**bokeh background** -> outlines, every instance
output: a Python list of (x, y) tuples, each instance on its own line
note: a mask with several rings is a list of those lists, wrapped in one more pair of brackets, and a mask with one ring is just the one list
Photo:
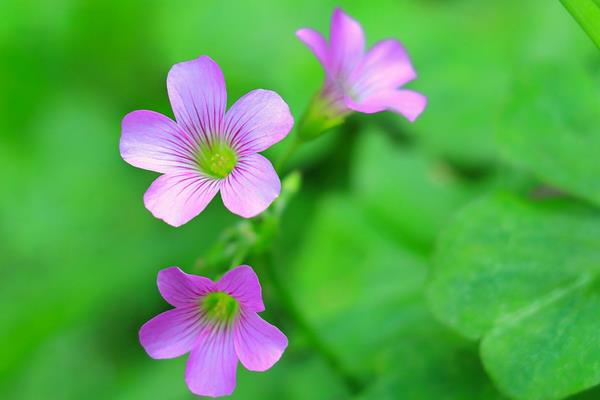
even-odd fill
[[(275, 242), (277, 266), (303, 312), (346, 367), (366, 383), (361, 393), (351, 393), (300, 333), (279, 314), (266, 312), (265, 318), (281, 326), (292, 343), (282, 360), (268, 372), (259, 374), (239, 369), (235, 399), (502, 399), (480, 364), (476, 344), (461, 338), (432, 317), (423, 294), (436, 237), (450, 216), (470, 199), (494, 186), (522, 184), (518, 168), (505, 161), (496, 140), (514, 100), (527, 95), (528, 85), (514, 85), (520, 76), (536, 75), (541, 59), (547, 67), (541, 79), (551, 86), (557, 77), (568, 83), (581, 69), (598, 71), (600, 65), (592, 43), (558, 1), (405, 0), (351, 1), (311, 0), (246, 1), (68, 0), (0, 0), (0, 399), (191, 399), (183, 379), (185, 359), (153, 361), (138, 346), (137, 331), (145, 321), (168, 307), (155, 288), (156, 271), (175, 264), (188, 271), (201, 272), (203, 256), (225, 228), (239, 221), (215, 200), (201, 216), (177, 230), (154, 218), (143, 206), (142, 194), (157, 174), (133, 168), (121, 160), (118, 150), (121, 117), (135, 109), (152, 109), (172, 116), (164, 84), (170, 65), (207, 53), (221, 65), (228, 85), (229, 103), (255, 87), (279, 91), (298, 118), (312, 95), (319, 87), (324, 76), (313, 55), (293, 36), (296, 29), (307, 26), (326, 32), (333, 7), (340, 5), (363, 24), (369, 44), (386, 37), (399, 38), (409, 50), (420, 77), (409, 86), (430, 96), (429, 108), (413, 125), (395, 115), (353, 116), (346, 125), (308, 146), (293, 159), (291, 166), (304, 170), (303, 187), (284, 212), (281, 237)], [(272, 159), (287, 146), (285, 141), (266, 152)], [(265, 286), (268, 302), (277, 303)]]

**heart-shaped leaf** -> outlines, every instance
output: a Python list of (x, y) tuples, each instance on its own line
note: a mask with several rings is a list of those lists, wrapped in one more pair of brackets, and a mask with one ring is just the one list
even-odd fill
[(350, 198), (339, 195), (326, 198), (316, 210), (314, 221), (307, 233), (306, 240), (289, 281), (298, 303), (309, 320), (342, 363), (365, 383), (361, 399), (436, 399), (440, 400), (471, 399), (489, 400), (503, 398), (485, 375), (473, 345), (465, 341), (437, 322), (426, 307), (423, 290), (429, 267), (424, 258), (401, 246), (383, 230)]
[(509, 194), (489, 195), (463, 210), (440, 238), (432, 280), (428, 292), (434, 314), (469, 338), (481, 339), (481, 354), (484, 365), (501, 389), (510, 396), (521, 399), (559, 399), (600, 383), (600, 212), (565, 200), (528, 201)]

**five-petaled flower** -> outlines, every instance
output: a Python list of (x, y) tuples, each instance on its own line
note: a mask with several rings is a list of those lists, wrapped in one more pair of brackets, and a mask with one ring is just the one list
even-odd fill
[(320, 33), (312, 29), (304, 28), (296, 32), (299, 39), (304, 42), (315, 55), (324, 68), (326, 75), (325, 82), (320, 94), (316, 97), (311, 106), (331, 119), (344, 116), (353, 111), (365, 113), (373, 113), (390, 110), (403, 115), (410, 121), (414, 121), (424, 110), (427, 102), (426, 96), (411, 90), (397, 88), (415, 79), (416, 74), (405, 48), (395, 39), (381, 40), (365, 53), (365, 39), (362, 27), (358, 22), (343, 12), (340, 8), (336, 8), (331, 19), (329, 44)]
[(261, 89), (252, 91), (241, 98), (226, 112), (227, 95), (224, 77), (218, 65), (209, 56), (202, 56), (196, 59), (174, 65), (169, 72), (167, 79), (168, 94), (176, 121), (156, 112), (141, 110), (128, 113), (123, 120), (120, 150), (122, 158), (133, 166), (165, 174), (155, 180), (144, 195), (145, 206), (157, 217), (174, 226), (180, 226), (199, 214), (219, 191), (225, 205), (230, 211), (243, 217), (250, 218), (264, 211), (280, 193), (280, 181), (270, 161), (258, 154), (286, 137), (293, 125), (293, 118), (286, 103), (275, 92)]
[(204, 277), (186, 274), (175, 266), (159, 271), (157, 282), (162, 297), (176, 308), (160, 314), (143, 325), (139, 333), (141, 344), (149, 355), (156, 359), (177, 357), (191, 351), (186, 368), (185, 380), (189, 388), (194, 394), (214, 397), (230, 395), (236, 387), (236, 372), (238, 360), (248, 369), (254, 371), (265, 371), (279, 360), (288, 343), (286, 336), (277, 328), (264, 320), (256, 314), (264, 310), (260, 286), (257, 276), (250, 266), (240, 266), (229, 271), (217, 282)]

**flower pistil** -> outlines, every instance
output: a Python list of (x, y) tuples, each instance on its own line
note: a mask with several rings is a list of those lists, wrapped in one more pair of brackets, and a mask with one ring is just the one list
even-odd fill
[(239, 304), (237, 300), (228, 294), (223, 292), (213, 292), (205, 296), (201, 301), (201, 308), (209, 319), (219, 322), (230, 323), (234, 321), (238, 314), (239, 310)]
[(201, 145), (196, 158), (199, 169), (208, 176), (218, 179), (222, 179), (228, 176), (234, 168), (236, 166), (238, 158), (236, 152), (225, 141), (215, 140), (213, 142)]

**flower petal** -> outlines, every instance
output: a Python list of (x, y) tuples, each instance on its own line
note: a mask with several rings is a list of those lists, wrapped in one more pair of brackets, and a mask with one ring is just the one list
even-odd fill
[(318, 32), (312, 29), (308, 28), (303, 28), (296, 31), (296, 35), (314, 54), (322, 65), (327, 71), (328, 68), (328, 46), (327, 42), (323, 36)]
[(193, 166), (193, 153), (195, 145), (192, 139), (173, 121), (160, 113), (144, 110), (139, 110), (127, 114), (122, 121), (122, 132), (120, 140), (120, 152), (123, 159), (130, 164), (139, 168), (164, 173)]
[(280, 358), (288, 344), (287, 337), (277, 328), (270, 324), (254, 313), (242, 314), (234, 329), (234, 341), (236, 353), (244, 367), (252, 371), (264, 371), (272, 367)]
[(366, 98), (372, 93), (380, 92), (386, 90), (393, 90), (416, 78), (416, 73), (412, 65), (409, 57), (405, 49), (399, 41), (392, 39), (387, 39), (379, 42), (372, 47), (359, 65), (352, 74), (350, 80), (353, 90), (359, 97)]
[(221, 196), (226, 207), (232, 212), (246, 218), (254, 217), (266, 209), (279, 195), (281, 188), (281, 183), (272, 165), (269, 160), (259, 154), (252, 154), (240, 158), (235, 168), (226, 179), (223, 183), (221, 189)]
[(220, 181), (208, 178), (197, 172), (186, 172), (182, 173), (163, 175), (156, 179), (144, 195), (144, 202), (147, 209), (150, 210), (155, 217), (163, 220), (169, 224), (176, 227), (186, 223), (201, 212), (207, 205), (219, 190)]
[(334, 76), (348, 77), (350, 73), (362, 58), (364, 54), (365, 40), (363, 31), (361, 25), (339, 8), (336, 8), (332, 16), (330, 30), (330, 61), (331, 69), (330, 73)]
[(239, 301), (245, 310), (256, 312), (264, 311), (264, 306), (262, 298), (261, 287), (257, 276), (251, 267), (246, 265), (242, 265), (228, 271), (217, 283), (217, 290), (222, 291), (229, 294)]
[(169, 310), (158, 315), (144, 324), (139, 331), (139, 339), (141, 344), (147, 353), (153, 358), (158, 359), (178, 357), (190, 351), (197, 339), (202, 329), (202, 324), (198, 315), (198, 309), (195, 305), (191, 307), (185, 307)]
[(170, 70), (167, 79), (167, 87), (170, 100), (177, 122), (193, 135), (197, 141), (207, 140), (208, 136), (216, 134), (220, 131), (223, 117), (225, 112), (227, 99), (225, 81), (221, 69), (209, 56), (202, 56), (196, 59), (176, 64)]
[(187, 274), (177, 267), (170, 267), (159, 271), (157, 279), (157, 286), (163, 298), (173, 306), (184, 306), (195, 302), (200, 297), (207, 293), (215, 290), (216, 286), (214, 282), (205, 277)]
[(345, 102), (348, 107), (353, 110), (365, 113), (374, 113), (386, 110), (390, 110), (403, 115), (412, 123), (423, 111), (427, 103), (427, 98), (422, 94), (409, 90), (397, 90), (384, 92), (373, 95), (359, 102), (354, 101), (349, 97), (345, 97)]
[(228, 140), (240, 155), (256, 153), (264, 150), (286, 137), (293, 125), (294, 121), (287, 104), (276, 92), (259, 89), (250, 92), (239, 99), (227, 112), (225, 118), (225, 130)]
[(213, 327), (211, 331), (205, 331), (200, 337), (187, 362), (185, 380), (190, 390), (197, 395), (216, 397), (229, 395), (234, 391), (236, 384), (236, 372), (238, 360), (234, 350), (232, 329), (221, 326), (219, 327)]

